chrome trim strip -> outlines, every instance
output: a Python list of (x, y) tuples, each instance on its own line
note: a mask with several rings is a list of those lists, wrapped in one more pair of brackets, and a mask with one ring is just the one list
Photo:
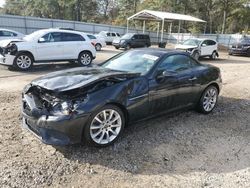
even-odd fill
[(148, 96), (148, 94), (145, 94), (135, 97), (129, 99), (130, 101), (138, 99), (143, 97)]

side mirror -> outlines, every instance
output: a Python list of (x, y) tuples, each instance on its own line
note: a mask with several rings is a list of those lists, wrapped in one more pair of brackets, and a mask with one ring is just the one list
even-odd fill
[(135, 40), (135, 37), (132, 37), (131, 40)]
[(158, 72), (157, 70), (156, 79), (157, 81), (161, 82), (165, 80), (167, 78), (173, 77), (176, 76), (176, 72), (172, 71), (160, 70)]
[(45, 39), (43, 38), (41, 38), (37, 41), (40, 43), (46, 42), (45, 41)]
[(202, 47), (208, 46), (204, 43), (203, 42)]

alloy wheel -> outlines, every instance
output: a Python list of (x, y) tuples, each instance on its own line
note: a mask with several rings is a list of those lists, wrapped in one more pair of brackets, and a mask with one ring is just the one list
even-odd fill
[(97, 44), (95, 45), (96, 51), (101, 51), (101, 45), (100, 44)]
[(89, 65), (91, 63), (92, 59), (90, 55), (91, 54), (85, 53), (83, 53), (80, 57), (80, 63), (85, 66)]
[(203, 98), (203, 109), (207, 112), (208, 112), (212, 111), (215, 106), (217, 101), (218, 93), (216, 89), (212, 87), (211, 88), (207, 90)]
[(214, 51), (212, 54), (212, 59), (216, 59), (216, 53)]
[(199, 53), (197, 52), (195, 52), (193, 58), (194, 56), (194, 59), (198, 60), (199, 58)]
[(121, 131), (122, 127), (122, 118), (121, 116), (116, 110), (112, 109), (106, 109), (104, 110), (103, 110), (94, 117), (91, 123), (90, 128), (90, 135), (92, 140), (97, 144), (104, 145), (104, 144), (108, 144), (114, 140), (118, 136)]
[(22, 69), (27, 69), (31, 66), (32, 62), (31, 58), (29, 56), (25, 55), (22, 55), (20, 56), (16, 59), (16, 63), (19, 68)]

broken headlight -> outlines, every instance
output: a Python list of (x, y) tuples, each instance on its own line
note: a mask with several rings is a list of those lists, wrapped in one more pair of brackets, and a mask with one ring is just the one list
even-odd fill
[(74, 113), (78, 113), (78, 111), (77, 111), (80, 106), (85, 105), (88, 100), (87, 99), (89, 98), (83, 98), (85, 99), (81, 99), (73, 101), (69, 100), (70, 101), (58, 101), (53, 104), (51, 110), (51, 114), (56, 116), (59, 115), (57, 116), (64, 115), (70, 115)]
[(52, 115), (69, 115), (71, 114), (73, 110), (73, 106), (72, 102), (65, 101), (63, 102), (57, 102), (53, 104), (51, 111)]
[(10, 43), (7, 47), (6, 49), (8, 54), (9, 53), (11, 55), (15, 55), (18, 50), (16, 45), (14, 43)]

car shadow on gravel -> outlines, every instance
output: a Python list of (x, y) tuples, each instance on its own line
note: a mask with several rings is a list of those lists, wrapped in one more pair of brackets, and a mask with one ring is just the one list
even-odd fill
[[(112, 146), (104, 148), (96, 148), (83, 145), (77, 145), (65, 147), (57, 147), (55, 148), (65, 156), (69, 160), (77, 161), (81, 164), (87, 164), (93, 167), (93, 171), (95, 172), (95, 165), (100, 165), (110, 169), (137, 174), (184, 174), (194, 172), (203, 171), (209, 173), (232, 172), (250, 167), (249, 157), (250, 155), (250, 148), (249, 144), (250, 136), (250, 119), (249, 115), (250, 111), (250, 100), (221, 97), (220, 102), (216, 109), (210, 115), (203, 115), (193, 111), (186, 111), (160, 117), (134, 124), (126, 128), (122, 137)], [(97, 169), (96, 173), (99, 173)]]

